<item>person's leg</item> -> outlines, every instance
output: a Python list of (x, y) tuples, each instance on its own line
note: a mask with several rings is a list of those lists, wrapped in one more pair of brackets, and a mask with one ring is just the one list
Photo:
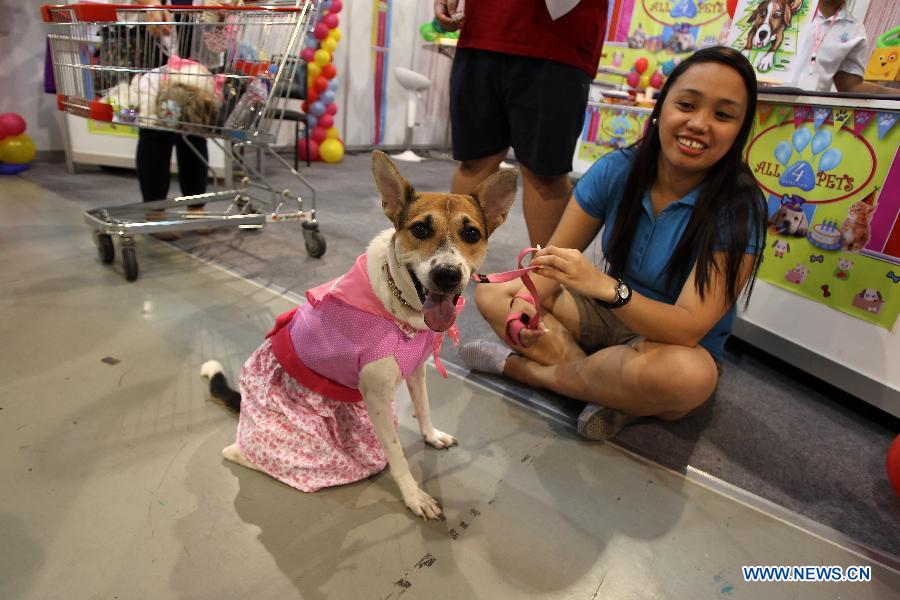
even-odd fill
[(208, 159), (208, 151), (206, 139), (198, 136), (188, 136), (184, 139), (178, 134), (176, 145), (176, 155), (178, 166), (178, 176), (180, 189), (183, 195), (193, 195), (205, 193), (207, 186), (208, 169), (207, 165)]
[(480, 183), (490, 175), (498, 171), (500, 164), (507, 154), (507, 150), (506, 149), (493, 155), (478, 159), (466, 160), (460, 161), (454, 173), (451, 189), (451, 193), (458, 194), (470, 194), (475, 188)]
[(565, 209), (572, 192), (573, 187), (568, 175), (548, 176), (538, 175), (534, 173), (523, 164), (519, 164), (523, 182), (523, 210), (530, 241), (531, 247), (547, 245)]
[(136, 168), (143, 201), (146, 202), (165, 199), (168, 195), (170, 176), (169, 166), (171, 158), (172, 148), (175, 142), (175, 134), (163, 131), (140, 128), (138, 134), (138, 140), (136, 154)]

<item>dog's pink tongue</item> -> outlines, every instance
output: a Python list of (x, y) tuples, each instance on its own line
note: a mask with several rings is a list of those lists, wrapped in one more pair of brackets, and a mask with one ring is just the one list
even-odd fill
[(438, 332), (443, 332), (449, 329), (454, 323), (456, 316), (455, 307), (453, 301), (453, 295), (443, 295), (430, 291), (423, 306), (423, 313), (425, 324), (432, 330)]

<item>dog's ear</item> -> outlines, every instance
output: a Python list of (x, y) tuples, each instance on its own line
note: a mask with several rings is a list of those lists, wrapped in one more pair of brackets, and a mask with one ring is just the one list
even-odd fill
[(376, 150), (372, 154), (372, 168), (376, 186), (381, 196), (383, 212), (395, 226), (400, 227), (398, 221), (408, 203), (414, 199), (414, 189), (401, 175), (389, 157), (383, 152)]
[(761, 16), (761, 11), (760, 9), (761, 5), (757, 5), (756, 9), (750, 14), (746, 22), (748, 24), (753, 25), (756, 21), (759, 16)]
[(786, 243), (786, 251), (790, 252), (790, 244), (788, 243)]
[(505, 221), (516, 194), (518, 171), (514, 169), (504, 169), (493, 174), (481, 182), (471, 194), (481, 206), (485, 216), (488, 237)]
[(791, 5), (785, 4), (784, 8), (783, 19), (785, 29), (789, 28), (791, 25), (792, 18), (795, 11), (793, 10)]

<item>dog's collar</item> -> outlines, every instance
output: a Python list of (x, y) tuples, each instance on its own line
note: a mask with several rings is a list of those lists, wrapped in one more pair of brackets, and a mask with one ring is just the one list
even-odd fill
[(392, 276), (387, 260), (384, 261), (383, 268), (387, 278), (387, 282), (391, 292), (399, 301), (402, 305), (416, 312), (422, 312), (410, 304), (403, 296), (401, 291), (396, 284)]

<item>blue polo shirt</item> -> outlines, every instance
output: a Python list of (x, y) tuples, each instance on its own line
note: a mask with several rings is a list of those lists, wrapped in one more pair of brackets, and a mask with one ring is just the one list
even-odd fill
[[(687, 278), (682, 278), (669, 287), (665, 269), (687, 226), (700, 191), (699, 186), (669, 205), (657, 215), (654, 215), (649, 189), (642, 198), (643, 210), (634, 235), (625, 271), (622, 277), (632, 289), (651, 299), (674, 305)], [(595, 162), (574, 188), (574, 194), (579, 206), (588, 214), (606, 224), (601, 241), (602, 251), (606, 254), (617, 212), (623, 198), (624, 189), (631, 167), (634, 151), (626, 149), (612, 152)], [(724, 345), (733, 328), (736, 309), (734, 305), (699, 343), (715, 358), (721, 361), (724, 356)], [(752, 238), (746, 252), (754, 254), (761, 252), (761, 242)]]

